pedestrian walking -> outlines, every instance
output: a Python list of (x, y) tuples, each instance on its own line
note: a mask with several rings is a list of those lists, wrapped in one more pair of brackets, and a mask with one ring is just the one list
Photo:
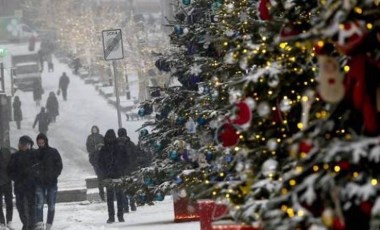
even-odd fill
[(42, 97), (42, 95), (44, 92), (44, 91), (42, 87), (41, 80), (37, 79), (36, 78), (33, 82), (33, 98), (36, 103), (37, 106), (40, 106), (40, 102)]
[(65, 101), (67, 100), (67, 92), (68, 86), (70, 82), (70, 80), (68, 76), (67, 76), (65, 72), (63, 72), (63, 73), (59, 80), (59, 90), (63, 91), (62, 92), (62, 96)]
[(41, 107), (41, 110), (39, 114), (37, 114), (33, 125), (33, 127), (34, 129), (36, 125), (38, 122), (39, 132), (42, 133), (47, 134), (49, 123), (50, 125), (50, 119), (48, 113), (45, 112), (45, 107)]
[(56, 96), (54, 92), (50, 92), (49, 94), (49, 98), (48, 96), (46, 104), (47, 113), (49, 114), (50, 120), (52, 122), (56, 122), (56, 118), (59, 114), (59, 104)]
[(38, 57), (40, 64), (40, 72), (43, 72), (44, 68), (44, 60), (45, 56), (44, 58), (45, 55), (43, 49), (39, 49), (38, 53)]
[[(11, 155), (10, 150), (4, 147), (5, 146), (0, 146), (0, 229), (15, 229), (12, 227), (13, 211), (13, 206), (12, 197), (13, 195), (11, 179), (9, 177), (7, 170), (10, 161)], [(3, 208), (3, 198), (4, 196), (6, 213), (6, 218), (4, 217)]]
[(116, 194), (117, 208), (117, 216), (119, 222), (124, 222), (123, 213), (123, 193), (120, 187), (115, 186), (110, 183), (113, 179), (120, 179), (122, 176), (124, 171), (122, 161), (122, 156), (118, 155), (120, 154), (117, 150), (117, 139), (114, 130), (110, 129), (106, 132), (104, 139), (104, 143), (105, 145), (101, 148), (99, 156), (99, 167), (103, 178), (106, 184), (107, 200), (108, 213), (109, 219), (108, 217), (107, 223), (111, 223), (115, 222), (114, 198)]
[[(118, 130), (117, 147), (117, 151), (119, 154), (121, 162), (120, 162), (123, 166), (123, 176), (130, 176), (132, 172), (136, 169), (137, 169), (137, 153), (136, 151), (137, 149), (135, 145), (130, 139), (131, 138), (127, 136), (127, 132), (125, 128), (119, 128)], [(131, 209), (131, 211), (136, 211), (136, 205), (135, 203), (134, 194), (130, 193), (128, 187), (125, 192), (123, 198), (123, 202), (124, 212), (127, 213), (129, 212), (129, 205)]]
[[(58, 178), (62, 171), (63, 166), (62, 161), (60, 154), (56, 149), (49, 146), (48, 139), (46, 135), (41, 133), (37, 136), (36, 140), (38, 147), (37, 153), (36, 155), (38, 164), (40, 165), (40, 170), (36, 177), (36, 203), (37, 207), (36, 216), (36, 230), (50, 230), (54, 221), (56, 200), (58, 188), (57, 186)], [(46, 226), (44, 226), (43, 216), (43, 209), (46, 202), (48, 207)]]
[(21, 221), (23, 225), (22, 230), (34, 230), (35, 224), (35, 213), (36, 209), (35, 200), (35, 177), (34, 172), (36, 165), (35, 150), (32, 149), (33, 144), (33, 140), (28, 136), (22, 136), (19, 140), (19, 151), (11, 155), (7, 170), (9, 175), (10, 179), (14, 181), (14, 190), (16, 198), (16, 205), (19, 215)]
[(13, 104), (14, 121), (16, 122), (17, 128), (17, 129), (21, 129), (21, 122), (23, 118), (22, 113), (21, 106), (21, 102), (18, 96), (15, 96)]
[(89, 155), (89, 161), (93, 168), (97, 176), (98, 182), (99, 195), (102, 201), (105, 201), (105, 197), (103, 181), (104, 178), (102, 178), (98, 163), (99, 161), (99, 153), (100, 149), (104, 146), (104, 138), (99, 132), (99, 127), (95, 125), (91, 127), (91, 134), (87, 137), (86, 144), (87, 151)]

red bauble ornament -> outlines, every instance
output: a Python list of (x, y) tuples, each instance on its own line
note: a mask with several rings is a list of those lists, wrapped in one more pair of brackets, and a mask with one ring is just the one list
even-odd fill
[(372, 215), (371, 214), (372, 209), (373, 207), (373, 203), (369, 201), (365, 201), (361, 203), (360, 206), (361, 211), (368, 216)]
[(339, 218), (334, 218), (333, 223), (332, 230), (343, 230), (347, 229), (345, 227), (345, 223)]
[(246, 129), (249, 128), (253, 115), (252, 116), (252, 111), (255, 105), (254, 99), (250, 98), (246, 98), (246, 99), (236, 104), (235, 103), (233, 115), (231, 118), (232, 123), (242, 128), (242, 129)]
[(299, 153), (309, 153), (310, 151), (313, 147), (312, 141), (310, 140), (304, 140), (300, 142), (299, 145)]
[(270, 2), (269, 4), (268, 0), (260, 0), (258, 4), (258, 10), (260, 19), (265, 20), (270, 20), (271, 18), (271, 16), (269, 12)]
[(349, 162), (346, 160), (342, 160), (344, 161), (340, 161), (338, 164), (338, 166), (339, 166), (341, 170), (349, 170), (351, 166)]
[(232, 147), (236, 146), (239, 142), (239, 136), (237, 133), (237, 131), (231, 123), (224, 123), (224, 124), (220, 126), (216, 132), (216, 140), (224, 146), (222, 147)]

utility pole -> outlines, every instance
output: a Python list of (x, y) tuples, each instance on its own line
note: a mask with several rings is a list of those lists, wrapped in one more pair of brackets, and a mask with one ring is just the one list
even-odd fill
[(116, 100), (117, 113), (118, 119), (118, 124), (119, 128), (122, 128), (121, 114), (120, 107), (120, 101), (118, 85), (119, 85), (117, 79), (117, 64), (115, 60), (113, 62), (112, 60), (113, 70), (114, 80), (114, 84)]

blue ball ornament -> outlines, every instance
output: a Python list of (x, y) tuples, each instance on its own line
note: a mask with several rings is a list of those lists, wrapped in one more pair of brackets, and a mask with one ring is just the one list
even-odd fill
[(207, 124), (207, 120), (203, 117), (199, 117), (197, 120), (198, 125), (203, 126)]
[(163, 201), (164, 199), (164, 194), (160, 191), (159, 191), (155, 194), (154, 199), (156, 201)]
[(233, 161), (233, 157), (232, 154), (227, 154), (229, 155), (226, 155), (224, 159), (226, 163), (231, 163)]
[(144, 178), (144, 184), (147, 186), (154, 186), (154, 183), (152, 178), (151, 177), (148, 177)]
[(206, 157), (206, 161), (209, 163), (213, 158), (213, 153), (211, 152), (207, 152)]
[(174, 26), (174, 31), (177, 36), (184, 34), (183, 33), (183, 28), (181, 26), (177, 25)]
[(145, 109), (144, 108), (140, 108), (138, 111), (138, 115), (142, 117), (146, 115), (145, 113)]
[(177, 176), (175, 180), (175, 182), (177, 185), (182, 184), (183, 180), (180, 176)]
[(139, 135), (140, 139), (142, 137), (146, 137), (149, 133), (147, 129), (143, 129), (141, 130), (140, 130)]
[(157, 141), (155, 142), (153, 147), (155, 152), (158, 152), (162, 150), (163, 148), (162, 143), (159, 141)]
[(182, 3), (187, 6), (191, 4), (191, 0), (182, 0)]
[(177, 151), (173, 150), (169, 152), (169, 158), (173, 161), (177, 161), (178, 160), (178, 156)]

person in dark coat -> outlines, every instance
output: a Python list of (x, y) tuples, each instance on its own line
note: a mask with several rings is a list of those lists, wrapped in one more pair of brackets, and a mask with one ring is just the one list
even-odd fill
[(63, 99), (66, 101), (67, 99), (67, 89), (70, 82), (70, 80), (68, 76), (67, 76), (65, 72), (63, 72), (63, 73), (59, 80), (59, 88), (62, 92)]
[(22, 222), (23, 226), (22, 230), (33, 230), (35, 226), (35, 213), (36, 209), (35, 202), (35, 185), (36, 185), (34, 172), (37, 164), (36, 159), (36, 155), (35, 150), (32, 149), (33, 144), (33, 140), (28, 136), (22, 136), (19, 140), (19, 151), (11, 155), (11, 158), (8, 165), (7, 171), (10, 179), (14, 181), (14, 190), (16, 198), (16, 206), (18, 210), (21, 222)]
[[(105, 178), (104, 181), (110, 181), (113, 179), (120, 179), (123, 175), (124, 171), (122, 161), (122, 157), (118, 151), (117, 146), (117, 139), (114, 130), (110, 129), (106, 132), (104, 139), (104, 146), (101, 148), (99, 156), (99, 166), (102, 177)], [(109, 220), (108, 218), (107, 223), (111, 223), (115, 222), (114, 197), (116, 194), (117, 206), (117, 215), (119, 222), (124, 222), (123, 213), (123, 194), (121, 188), (115, 187), (110, 183), (106, 183), (107, 201)]]
[(91, 134), (87, 137), (86, 144), (86, 148), (89, 155), (89, 161), (91, 165), (92, 165), (97, 176), (98, 181), (99, 195), (102, 200), (105, 201), (104, 185), (103, 185), (102, 181), (103, 179), (101, 175), (98, 163), (99, 159), (99, 152), (102, 146), (104, 146), (104, 137), (99, 133), (99, 129), (95, 124), (91, 129)]
[[(120, 153), (121, 163), (123, 166), (122, 171), (123, 169), (123, 176), (129, 176), (137, 167), (136, 163), (137, 156), (136, 147), (135, 145), (130, 139), (127, 135), (127, 132), (125, 128), (119, 128), (118, 131), (118, 135), (117, 142), (118, 152)], [(127, 194), (127, 193), (123, 196), (124, 212), (128, 213), (129, 211), (129, 204), (130, 206), (132, 211), (136, 211), (136, 206), (134, 198), (134, 194)]]
[(41, 107), (41, 109), (40, 113), (36, 116), (33, 126), (34, 129), (36, 125), (38, 122), (39, 128), (39, 132), (42, 133), (46, 134), (48, 130), (48, 126), (50, 123), (50, 119), (48, 113), (45, 112), (45, 108), (43, 107)]
[(41, 81), (37, 79), (35, 79), (33, 83), (33, 98), (36, 103), (37, 106), (40, 106), (40, 102), (42, 98), (42, 94), (44, 93), (42, 86)]
[(14, 119), (15, 123), (16, 121), (17, 129), (21, 129), (21, 122), (23, 118), (22, 113), (21, 106), (21, 102), (18, 96), (15, 96), (13, 104)]
[[(37, 204), (36, 219), (36, 229), (50, 230), (53, 223), (55, 212), (55, 206), (57, 193), (58, 189), (57, 185), (58, 181), (58, 178), (62, 171), (63, 166), (62, 161), (60, 154), (56, 149), (49, 146), (48, 139), (46, 135), (40, 132), (36, 139), (39, 149), (35, 151), (37, 151), (37, 161), (39, 165), (40, 171), (36, 176), (36, 200)], [(44, 228), (43, 216), (43, 212), (45, 197), (48, 207), (46, 228)]]
[(56, 120), (56, 118), (59, 114), (59, 104), (54, 92), (50, 92), (49, 94), (49, 98), (48, 96), (46, 104), (47, 113), (48, 113), (50, 117), (50, 121), (55, 122)]
[[(12, 184), (7, 171), (7, 168), (9, 164), (11, 156), (10, 150), (2, 146), (0, 146), (0, 230), (2, 226), (3, 227), (7, 227), (12, 230), (13, 209), (12, 194), (13, 193), (12, 188)], [(4, 217), (3, 208), (3, 196), (5, 201), (6, 214), (6, 218)]]

